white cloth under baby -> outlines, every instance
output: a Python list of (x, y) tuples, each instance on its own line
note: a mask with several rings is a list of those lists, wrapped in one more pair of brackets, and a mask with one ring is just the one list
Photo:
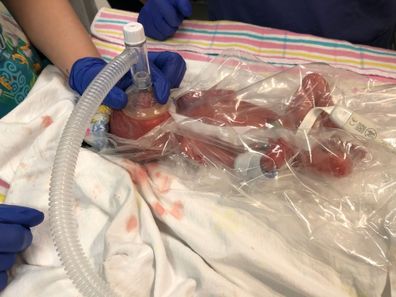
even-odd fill
[[(169, 166), (150, 165), (145, 168), (126, 160), (117, 159), (112, 162), (90, 151), (82, 149), (77, 166), (74, 191), (76, 198), (75, 218), (78, 224), (82, 246), (99, 273), (103, 274), (114, 289), (126, 296), (181, 297), (191, 296), (260, 297), (354, 297), (361, 296), (380, 297), (386, 281), (387, 271), (349, 257), (330, 252), (317, 260), (310, 249), (301, 249), (293, 244), (293, 239), (284, 238), (279, 230), (245, 210), (236, 208), (224, 202), (229, 197), (190, 188), (173, 174)], [(23, 296), (41, 297), (48, 296), (80, 296), (62, 269), (50, 236), (47, 213), (50, 172), (61, 131), (74, 105), (74, 94), (67, 88), (60, 72), (52, 67), (46, 67), (27, 99), (9, 115), (0, 121), (0, 138), (2, 145), (0, 149), (0, 178), (11, 184), (6, 203), (30, 206), (41, 210), (47, 215), (44, 223), (33, 229), (34, 240), (32, 246), (25, 252), (12, 272), (13, 280), (5, 290), (0, 293), (0, 297)], [(332, 236), (333, 229), (324, 229), (324, 236)], [(293, 220), (285, 218), (281, 225), (293, 224)], [(268, 194), (268, 198), (277, 198)]]

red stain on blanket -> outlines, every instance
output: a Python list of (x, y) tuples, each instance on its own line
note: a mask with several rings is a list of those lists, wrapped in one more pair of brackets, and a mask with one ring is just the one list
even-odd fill
[(137, 227), (138, 223), (137, 219), (135, 215), (132, 215), (128, 220), (126, 226), (126, 230), (129, 232), (133, 231), (136, 227)]
[(154, 202), (153, 208), (154, 212), (159, 216), (163, 216), (165, 214), (165, 210), (163, 206), (158, 202), (156, 202), (155, 204)]
[(181, 201), (178, 201), (174, 203), (170, 212), (171, 215), (177, 219), (180, 220), (183, 218), (184, 214), (184, 207)]
[(122, 162), (122, 167), (124, 167), (128, 172), (131, 178), (132, 182), (136, 184), (141, 186), (144, 184), (148, 183), (149, 177), (145, 168), (142, 166), (136, 163), (132, 162), (128, 160), (124, 160), (123, 164)]
[(50, 126), (53, 122), (53, 120), (51, 116), (45, 115), (47, 116), (42, 116), (42, 121), (41, 123), (42, 127), (46, 128)]

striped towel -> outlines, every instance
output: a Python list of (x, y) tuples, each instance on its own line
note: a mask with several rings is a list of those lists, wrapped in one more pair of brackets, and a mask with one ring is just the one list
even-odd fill
[[(311, 62), (324, 62), (333, 66), (351, 70), (362, 74), (386, 77), (396, 79), (396, 51), (386, 50), (378, 48), (351, 44), (347, 42), (294, 33), (288, 31), (256, 26), (237, 22), (225, 21), (196, 21), (186, 20), (173, 37), (164, 42), (148, 39), (148, 46), (149, 50), (169, 50), (179, 52), (184, 58), (193, 60), (206, 61), (225, 50), (232, 48), (256, 56), (265, 62), (281, 66), (291, 66)], [(137, 14), (103, 7), (98, 13), (91, 27), (94, 42), (105, 59), (111, 59), (123, 49), (123, 38), (122, 29), (123, 25), (137, 19)]]

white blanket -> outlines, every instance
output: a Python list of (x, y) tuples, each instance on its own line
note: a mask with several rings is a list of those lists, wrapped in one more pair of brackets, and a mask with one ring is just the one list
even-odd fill
[[(191, 187), (176, 177), (170, 164), (142, 166), (126, 160), (116, 159), (112, 162), (86, 149), (82, 149), (76, 171), (74, 192), (76, 199), (75, 217), (78, 224), (82, 245), (93, 263), (116, 291), (126, 296), (184, 297), (188, 296), (305, 297), (356, 297), (361, 296), (380, 297), (387, 279), (387, 268), (378, 268), (363, 261), (330, 250), (322, 249), (319, 257), (314, 257), (317, 247), (309, 247), (309, 240), (283, 237), (282, 228), (290, 225), (290, 232), (298, 231), (289, 215), (283, 214), (283, 221), (273, 227), (274, 220), (267, 220), (229, 202), (239, 198), (223, 197), (227, 191), (209, 192)], [(28, 97), (19, 107), (0, 121), (0, 178), (11, 184), (5, 203), (35, 207), (48, 215), (48, 192), (51, 167), (60, 134), (74, 105), (74, 94), (67, 88), (60, 72), (52, 67), (47, 67), (42, 74)], [(1, 297), (28, 296), (80, 296), (63, 271), (50, 237), (47, 215), (43, 224), (33, 229), (34, 240), (32, 246), (25, 252), (12, 272), (12, 281), (0, 295)], [(323, 227), (321, 236), (332, 236), (334, 229)], [(351, 236), (351, 242), (360, 238)], [(277, 198), (268, 194), (268, 199)], [(384, 240), (383, 245), (385, 251), (387, 244)], [(224, 188), (229, 186), (223, 180)]]

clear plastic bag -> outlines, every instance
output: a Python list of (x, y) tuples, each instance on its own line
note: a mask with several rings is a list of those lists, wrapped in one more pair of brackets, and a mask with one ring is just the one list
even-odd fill
[[(190, 188), (196, 191), (221, 193), (225, 204), (245, 210), (258, 218), (278, 234), (297, 251), (330, 267), (341, 276), (341, 284), (349, 296), (381, 296), (388, 277), (394, 278), (391, 250), (394, 252), (396, 212), (395, 194), (396, 190), (396, 86), (322, 64), (301, 65), (275, 73), (273, 68), (248, 57), (231, 55), (220, 56), (190, 82), (174, 92), (165, 118), (137, 139), (123, 139), (121, 135), (108, 135), (108, 145), (100, 153), (122, 156), (141, 163), (159, 159), (175, 173)], [(295, 290), (292, 296), (312, 296)], [(287, 280), (279, 279), (283, 287), (289, 287)]]

